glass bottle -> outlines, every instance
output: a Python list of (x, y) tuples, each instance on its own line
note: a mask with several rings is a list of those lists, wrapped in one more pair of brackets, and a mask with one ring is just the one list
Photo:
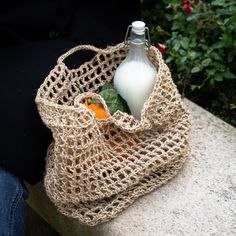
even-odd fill
[(157, 77), (157, 71), (153, 64), (150, 61), (147, 56), (146, 38), (145, 31), (145, 23), (141, 21), (134, 21), (132, 24), (130, 34), (129, 51), (127, 56), (123, 62), (119, 65), (115, 73), (114, 80), (114, 86), (119, 93), (126, 101), (130, 109), (132, 115), (137, 119), (141, 120), (141, 113), (143, 106), (145, 102), (149, 97), (152, 91), (156, 81)]

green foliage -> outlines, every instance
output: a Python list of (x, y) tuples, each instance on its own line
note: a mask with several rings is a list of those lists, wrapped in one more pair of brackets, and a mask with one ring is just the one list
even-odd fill
[(142, 0), (143, 16), (144, 19), (150, 27), (152, 42), (161, 43), (165, 44), (167, 48), (164, 58), (171, 70), (176, 83), (180, 91), (189, 98), (230, 123), (236, 126), (236, 29), (236, 1), (228, 0), (199, 1), (196, 5), (193, 0), (189, 2), (193, 8), (189, 15), (186, 12), (186, 7), (180, 7), (181, 0), (166, 0), (158, 1)]
[[(126, 102), (119, 94), (115, 88), (110, 83), (106, 83), (99, 94), (102, 96), (105, 101), (109, 111), (112, 116), (117, 110), (119, 110), (123, 112), (130, 113), (129, 108)], [(92, 102), (97, 102), (95, 101), (94, 101)]]

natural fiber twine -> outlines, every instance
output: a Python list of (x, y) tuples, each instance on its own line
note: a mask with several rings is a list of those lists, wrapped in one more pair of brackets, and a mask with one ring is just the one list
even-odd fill
[[(119, 111), (105, 120), (97, 120), (93, 112), (83, 105), (85, 97), (98, 97), (107, 109), (104, 99), (96, 94), (106, 81), (111, 82), (117, 67), (127, 54), (127, 50), (123, 43), (103, 50), (88, 45), (78, 46), (70, 50), (59, 58), (57, 64), (47, 77), (38, 90), (36, 100), (39, 112), (43, 121), (53, 134), (54, 141), (50, 146), (48, 152), (45, 177), (45, 187), (48, 195), (60, 212), (70, 217), (77, 218), (82, 224), (94, 225), (108, 221), (116, 216), (136, 199), (162, 185), (175, 176), (188, 156), (189, 150), (188, 136), (190, 128), (189, 114), (184, 106), (167, 66), (162, 59), (161, 55), (152, 45), (148, 51), (149, 58), (158, 69), (157, 81), (153, 91), (143, 108), (140, 122), (130, 115)], [(64, 58), (79, 50), (91, 50), (97, 53), (95, 57), (82, 65), (77, 69), (69, 69), (64, 62)]]

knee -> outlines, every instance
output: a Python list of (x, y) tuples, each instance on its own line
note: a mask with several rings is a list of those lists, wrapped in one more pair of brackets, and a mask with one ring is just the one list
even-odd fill
[(7, 171), (4, 169), (0, 167), (0, 200), (3, 201), (1, 200), (9, 201), (13, 197), (20, 192), (21, 192), (23, 197), (26, 197), (26, 191), (20, 179)]

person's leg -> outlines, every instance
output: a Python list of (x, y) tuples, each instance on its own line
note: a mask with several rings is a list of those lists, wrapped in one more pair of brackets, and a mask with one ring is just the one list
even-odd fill
[(25, 200), (27, 193), (20, 179), (0, 167), (0, 236), (19, 236), (23, 235), (24, 227), (24, 220)]

